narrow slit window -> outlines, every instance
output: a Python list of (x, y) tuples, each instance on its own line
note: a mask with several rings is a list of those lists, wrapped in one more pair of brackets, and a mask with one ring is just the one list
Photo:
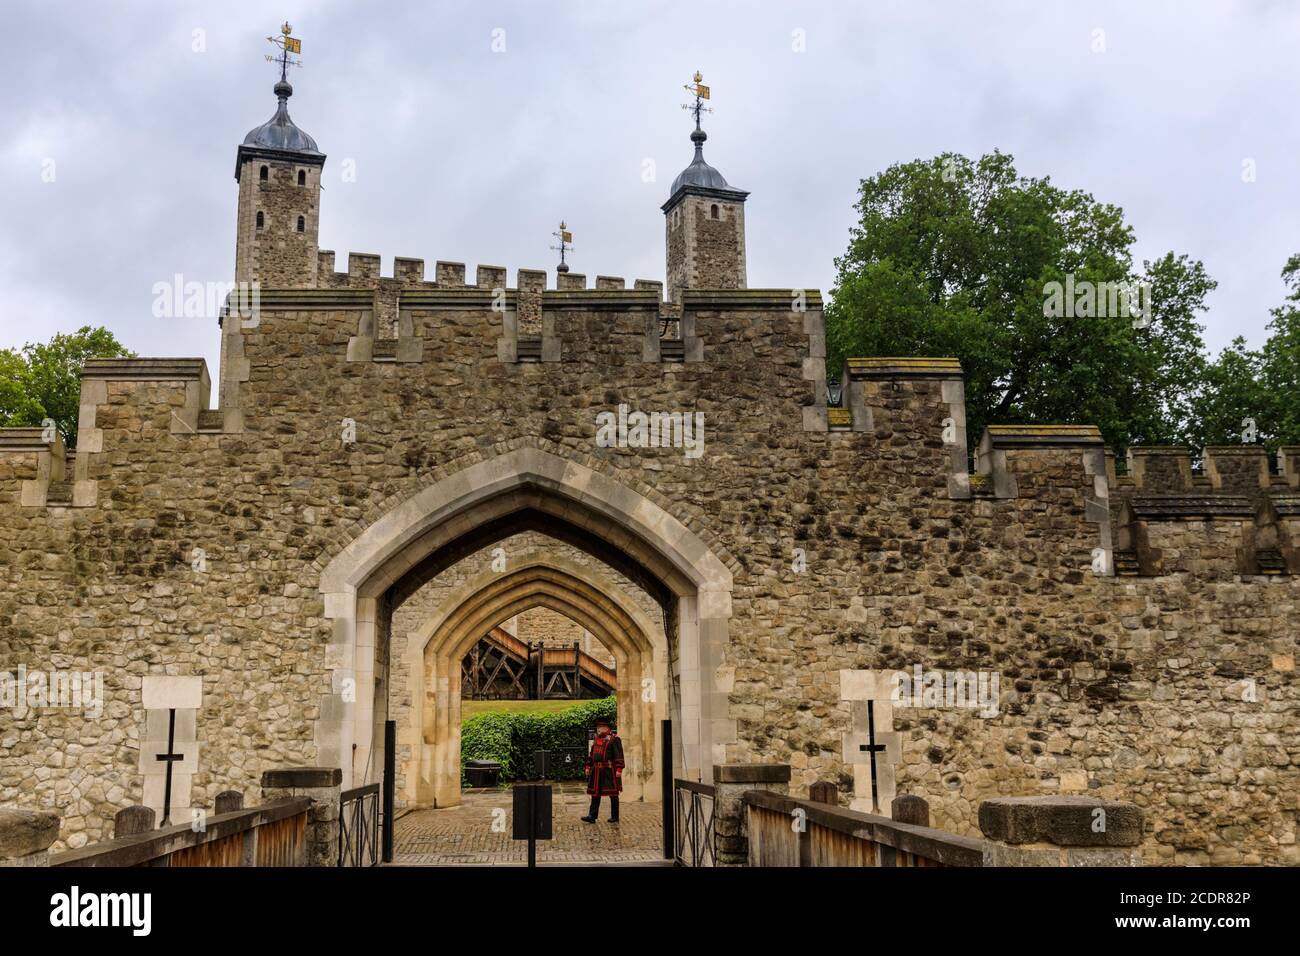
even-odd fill
[(298, 185), (302, 186), (306, 186), (306, 175), (305, 170), (298, 170)]
[(717, 220), (720, 218), (719, 213), (719, 208), (717, 204), (712, 204), (710, 213), (713, 220)]
[(259, 179), (264, 182), (268, 181), (269, 177), (269, 171), (267, 166), (264, 165), (260, 167)]
[(262, 211), (258, 211), (256, 215), (256, 228), (261, 230), (264, 226), (264, 214)]
[(297, 231), (301, 233), (305, 232), (305, 219), (303, 216), (299, 216), (297, 220)]

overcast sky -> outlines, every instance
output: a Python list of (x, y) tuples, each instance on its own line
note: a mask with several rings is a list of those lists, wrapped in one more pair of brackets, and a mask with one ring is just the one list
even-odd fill
[[(325, 152), (321, 248), (382, 254), (385, 275), (398, 255), (467, 263), (521, 268), (552, 268), (551, 232), (563, 216), (575, 234), (574, 271), (637, 278), (663, 278), (663, 204), (673, 177), (692, 157), (683, 85), (698, 67), (713, 92), (706, 157), (735, 186), (752, 191), (746, 208), (749, 286), (832, 288), (835, 257), (845, 250), (858, 181), (896, 162), (954, 150), (973, 157), (996, 148), (1014, 155), (1019, 170), (1122, 206), (1137, 235), (1139, 260), (1173, 250), (1202, 259), (1220, 287), (1210, 300), (1206, 339), (1216, 350), (1238, 333), (1261, 345), (1269, 310), (1284, 298), (1279, 269), (1300, 247), (1300, 118), (1300, 4), (1281, 2), (1028, 2), (712, 3), (708, 2), (364, 3), (7, 2), (0, 53), (0, 346), (14, 346), (87, 324), (106, 325), (141, 356), (205, 356), (215, 381), (219, 331), (211, 319), (154, 319), (152, 286), (177, 274), (202, 282), (233, 279), (237, 145), (276, 108), (266, 38), (286, 17), (303, 43), (303, 68), (292, 71), (291, 115)], [(348, 159), (355, 163), (354, 183), (339, 175)], [(1255, 182), (1242, 181), (1246, 160), (1254, 163)]]

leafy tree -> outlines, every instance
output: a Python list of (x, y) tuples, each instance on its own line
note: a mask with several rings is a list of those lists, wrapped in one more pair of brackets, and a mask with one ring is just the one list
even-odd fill
[(15, 349), (2, 349), (0, 353), (0, 426), (38, 425), (44, 416), (41, 404), (28, 392), (27, 377), (28, 365), (24, 355)]
[(1250, 350), (1239, 336), (1212, 362), (1207, 364), (1204, 385), (1196, 399), (1192, 413), (1189, 443), (1196, 447), (1242, 443), (1248, 418), (1256, 424), (1257, 440), (1274, 452), (1280, 445), (1300, 444), (1300, 255), (1291, 256), (1282, 272), (1282, 277), (1290, 291), (1284, 305), (1272, 310), (1269, 338), (1260, 350)]
[(26, 344), (21, 351), (10, 349), (0, 350), (0, 426), (40, 426), (47, 417), (55, 422), (68, 448), (75, 446), (80, 395), (80, 373), (87, 359), (97, 357), (133, 356), (107, 329), (84, 326), (72, 334), (56, 334), (47, 344)]
[(1196, 450), (1211, 445), (1240, 445), (1247, 418), (1256, 420), (1261, 436), (1267, 434), (1267, 426), (1260, 421), (1268, 417), (1263, 408), (1263, 388), (1260, 378), (1262, 363), (1260, 352), (1248, 349), (1244, 338), (1238, 336), (1220, 354), (1216, 360), (1207, 364), (1203, 386), (1193, 403), (1193, 413), (1189, 423), (1187, 444)]
[[(954, 153), (892, 166), (860, 184), (858, 216), (846, 255), (836, 260), (838, 275), (827, 317), (828, 357), (833, 374), (853, 355), (955, 356), (961, 360), (967, 379), (968, 438), (976, 444), (986, 425), (998, 423), (1096, 423), (1113, 446), (1174, 441), (1183, 425), (1204, 371), (1203, 346), (1196, 318), (1214, 284), (1200, 263), (1171, 253), (1136, 270), (1130, 252), (1134, 237), (1118, 206), (1100, 203), (1086, 192), (1060, 190), (1048, 180), (1019, 176), (1010, 156), (996, 152), (974, 161)], [(1132, 289), (1138, 316), (1100, 291), (1089, 308), (1067, 291), (1068, 288)], [(1065, 292), (1052, 301), (1053, 282)]]
[(1131, 409), (1126, 442), (1116, 442), (1117, 446), (1143, 445), (1196, 444), (1189, 437), (1197, 417), (1197, 398), (1204, 386), (1209, 363), (1201, 335), (1203, 328), (1197, 321), (1197, 314), (1205, 310), (1205, 299), (1218, 284), (1208, 276), (1202, 263), (1169, 253), (1155, 262), (1144, 262), (1144, 280), (1151, 288), (1152, 326), (1150, 330), (1134, 330), (1138, 348), (1125, 354), (1133, 373), (1124, 384), (1130, 393), (1127, 405)]
[(1300, 255), (1292, 255), (1281, 273), (1290, 291), (1286, 305), (1273, 310), (1273, 318), (1268, 327), (1272, 333), (1262, 349), (1262, 381), (1265, 400), (1268, 404), (1267, 421), (1274, 445), (1300, 445)]

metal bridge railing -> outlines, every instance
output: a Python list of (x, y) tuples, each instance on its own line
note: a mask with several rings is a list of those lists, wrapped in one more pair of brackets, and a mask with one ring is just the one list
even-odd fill
[(338, 867), (377, 866), (380, 855), (380, 815), (381, 783), (375, 783), (342, 792), (340, 796), (339, 845)]
[(684, 779), (674, 779), (674, 858), (678, 866), (699, 867), (713, 867), (715, 863), (714, 804), (716, 791), (714, 786)]

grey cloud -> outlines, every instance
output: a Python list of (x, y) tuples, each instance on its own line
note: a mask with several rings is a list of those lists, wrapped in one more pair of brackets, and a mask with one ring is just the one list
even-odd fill
[[(291, 113), (327, 153), (320, 243), (345, 261), (349, 250), (408, 256), (533, 268), (553, 265), (550, 233), (562, 216), (574, 228), (576, 272), (662, 278), (662, 204), (672, 178), (691, 159), (682, 85), (698, 67), (714, 90), (706, 156), (733, 184), (751, 191), (747, 216), (750, 285), (831, 288), (834, 257), (844, 251), (858, 180), (894, 162), (954, 149), (974, 156), (996, 147), (1014, 154), (1021, 169), (1122, 205), (1139, 238), (1139, 258), (1173, 249), (1203, 260), (1221, 284), (1211, 301), (1207, 338), (1216, 348), (1240, 332), (1259, 345), (1270, 308), (1283, 298), (1279, 267), (1300, 245), (1293, 223), (1300, 198), (1290, 109), (1300, 10), (1285, 4), (828, 3), (286, 4), (282, 14), (260, 4), (90, 3), (29, 4), (9, 9), (0, 52), (6, 96), (0, 114), (0, 347), (41, 339), (88, 322), (107, 325), (140, 354), (203, 355), (215, 371), (218, 339), (211, 321), (153, 319), (151, 286), (177, 273), (204, 281), (228, 281), (234, 268), (235, 146), (275, 109), (265, 38), (286, 15), (304, 41), (304, 68), (294, 71)], [(1107, 53), (1090, 53), (1092, 30), (1106, 30)], [(1242, 159), (1256, 160), (1258, 182), (1241, 183)], [(41, 183), (41, 162), (56, 161), (57, 182)], [(505, 29), (507, 53), (490, 52), (495, 28)], [(190, 50), (195, 29), (206, 30), (206, 53)], [(339, 178), (345, 158), (356, 164), (356, 183)], [(806, 53), (791, 50), (795, 29), (806, 32)], [(642, 182), (643, 161), (655, 162), (656, 182)]]

